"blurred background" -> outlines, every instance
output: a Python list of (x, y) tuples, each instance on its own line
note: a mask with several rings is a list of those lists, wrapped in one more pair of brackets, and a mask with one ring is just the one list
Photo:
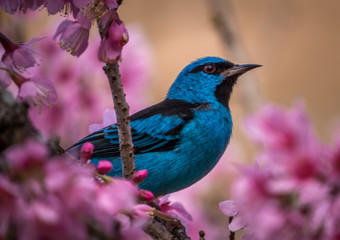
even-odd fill
[[(339, 10), (340, 2), (335, 0), (320, 1), (312, 0), (259, 0), (255, 1), (247, 0), (213, 1), (196, 0), (176, 1), (139, 0), (141, 1), (124, 1), (119, 13), (126, 23), (137, 22), (141, 24), (153, 48), (155, 64), (154, 71), (154, 77), (150, 91), (156, 102), (162, 99), (171, 83), (180, 69), (194, 59), (204, 56), (220, 56), (237, 63), (252, 63), (263, 64), (262, 68), (249, 73), (256, 83), (258, 94), (264, 102), (272, 102), (290, 107), (296, 99), (303, 99), (316, 127), (318, 134), (325, 139), (332, 138), (333, 130), (339, 126), (340, 112), (338, 105), (340, 101), (340, 71), (337, 71), (340, 60), (340, 32), (339, 28), (340, 20)], [(236, 56), (231, 48), (221, 38), (212, 21), (214, 16), (211, 5), (217, 2), (225, 2), (233, 16), (231, 24), (237, 32), (237, 39), (245, 52), (244, 56)], [(235, 116), (242, 101), (239, 96), (240, 90), (237, 86), (234, 92), (232, 107), (235, 119), (240, 120), (239, 116)], [(235, 121), (235, 128), (239, 127), (240, 121)], [(242, 84), (250, 84), (242, 78)]]
[[(311, 0), (227, 0), (203, 0), (169, 1), (147, 0), (132, 1), (124, 0), (118, 12), (121, 18), (127, 25), (131, 39), (123, 51), (122, 74), (132, 112), (162, 100), (171, 84), (181, 69), (195, 59), (205, 56), (218, 56), (236, 63), (254, 63), (263, 65), (240, 79), (233, 93), (231, 104), (234, 122), (234, 130), (233, 137), (226, 153), (218, 165), (206, 178), (187, 189), (172, 195), (169, 199), (181, 201), (194, 218), (194, 222), (188, 222), (189, 232), (193, 239), (198, 239), (198, 230), (205, 230), (208, 239), (226, 239), (228, 233), (226, 225), (228, 221), (218, 208), (218, 202), (229, 198), (229, 187), (233, 179), (238, 173), (236, 166), (243, 163), (252, 163), (254, 158), (254, 147), (248, 140), (242, 126), (246, 116), (255, 112), (262, 106), (270, 103), (290, 107), (298, 100), (302, 100), (315, 127), (316, 134), (326, 142), (333, 142), (340, 127), (340, 71), (338, 71), (340, 60), (340, 29), (340, 1), (334, 0), (321, 1)], [(47, 137), (57, 134), (61, 136), (63, 146), (67, 147), (78, 139), (88, 134), (88, 125), (102, 122), (104, 109), (112, 107), (112, 101), (107, 82), (102, 72), (100, 63), (96, 62), (96, 48), (91, 46), (98, 46), (98, 35), (95, 28), (91, 32), (90, 46), (86, 53), (79, 60), (62, 51), (55, 66), (60, 66), (59, 74), (54, 72), (53, 76), (60, 99), (57, 105), (40, 113), (36, 111), (31, 113), (34, 122), (42, 128)], [(44, 47), (36, 49), (38, 53), (52, 51), (59, 52), (57, 44), (51, 39), (60, 21), (65, 20), (59, 16), (48, 16), (44, 10), (37, 13), (20, 14), (15, 17), (0, 12), (0, 29), (10, 38), (19, 42), (28, 40), (32, 37), (49, 36)], [(51, 64), (44, 55), (41, 62), (46, 72), (50, 72)], [(76, 84), (64, 80), (68, 78), (77, 79)], [(46, 122), (53, 123), (43, 127)], [(77, 100), (71, 100), (78, 96)]]

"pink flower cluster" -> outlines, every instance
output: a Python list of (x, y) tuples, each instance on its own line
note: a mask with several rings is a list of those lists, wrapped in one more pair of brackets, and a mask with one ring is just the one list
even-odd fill
[(160, 207), (162, 212), (174, 217), (180, 220), (185, 227), (187, 227), (189, 222), (191, 222), (193, 219), (190, 213), (187, 211), (182, 203), (177, 201), (173, 202), (172, 202), (169, 200), (170, 196), (170, 194), (164, 196), (159, 198), (156, 200), (157, 204), (159, 204)]
[[(58, 101), (51, 107), (43, 106), (41, 112), (34, 108), (30, 108), (30, 118), (34, 125), (40, 130), (44, 137), (49, 138), (56, 134), (60, 136), (62, 141), (62, 145), (66, 148), (73, 144), (82, 137), (88, 134), (89, 125), (101, 121), (103, 112), (104, 112), (104, 123), (90, 126), (90, 131), (93, 132), (116, 122), (114, 110), (104, 109), (112, 106), (112, 98), (111, 94), (102, 94), (109, 89), (108, 82), (102, 68), (102, 64), (97, 58), (97, 49), (100, 44), (99, 36), (95, 36), (90, 39), (90, 43), (87, 51), (77, 59), (70, 55), (64, 54), (53, 39), (47, 39), (43, 41), (37, 46), (37, 50), (44, 58), (39, 67), (39, 74), (52, 81), (58, 91)], [(130, 43), (125, 46), (122, 54), (123, 60), (120, 64), (120, 70), (125, 93), (132, 113), (146, 106), (147, 102), (145, 95), (145, 89), (151, 79), (152, 61), (151, 51), (145, 36), (140, 27), (132, 25), (128, 27), (131, 35)], [(47, 27), (45, 35), (50, 35), (50, 30), (56, 23), (52, 21)]]
[(89, 165), (76, 163), (65, 157), (50, 157), (48, 151), (45, 146), (38, 142), (30, 140), (21, 145), (13, 146), (4, 153), (5, 160), (2, 160), (0, 176), (0, 239), (8, 239), (13, 237), (17, 239), (121, 239), (145, 239), (145, 234), (141, 228), (148, 218), (152, 207), (142, 204), (137, 204), (138, 191), (135, 185), (130, 182), (116, 179), (104, 184), (94, 178), (94, 171)]
[(98, 59), (104, 62), (116, 62), (120, 59), (122, 48), (128, 41), (128, 34), (124, 24), (119, 18), (118, 14), (116, 12), (118, 5), (116, 0), (38, 0), (18, 0), (10, 1), (2, 0), (0, 3), (0, 9), (2, 8), (7, 12), (11, 14), (15, 13), (17, 10), (25, 12), (29, 9), (35, 10), (42, 6), (46, 7), (49, 14), (54, 14), (61, 12), (66, 15), (73, 13), (74, 21), (68, 20), (63, 21), (58, 28), (54, 37), (55, 38), (59, 37), (60, 48), (68, 51), (75, 56), (80, 56), (86, 49), (88, 45), (89, 36), (92, 23), (98, 21), (104, 30), (102, 34), (102, 41), (98, 51)]
[[(246, 129), (252, 139), (260, 145), (261, 151), (258, 161), (262, 164), (256, 163), (255, 168), (241, 167), (242, 176), (232, 185), (234, 200), (230, 200), (220, 203), (221, 210), (228, 216), (234, 217), (229, 226), (229, 230), (234, 232), (245, 227), (249, 232), (241, 239), (259, 239), (263, 240), (276, 239), (292, 240), (297, 239), (315, 239), (326, 240), (339, 239), (340, 231), (340, 140), (333, 148), (322, 145), (313, 133), (311, 125), (301, 104), (297, 104), (293, 109), (287, 110), (274, 106), (267, 106), (255, 116), (250, 118), (246, 122)], [(261, 169), (259, 165), (263, 165)]]
[(8, 87), (12, 81), (19, 87), (18, 95), (18, 99), (22, 100), (26, 100), (39, 107), (42, 105), (50, 106), (56, 102), (57, 96), (56, 92), (52, 83), (39, 74), (32, 75), (27, 70), (32, 68), (36, 65), (38, 65), (38, 60), (31, 44), (42, 39), (33, 39), (25, 43), (20, 43), (16, 44), (10, 41), (5, 35), (0, 32), (0, 82), (4, 87)]

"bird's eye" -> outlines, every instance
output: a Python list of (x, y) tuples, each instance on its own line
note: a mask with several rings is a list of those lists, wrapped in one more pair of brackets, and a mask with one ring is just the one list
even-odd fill
[(206, 64), (204, 67), (204, 72), (208, 74), (211, 74), (215, 72), (216, 68), (215, 64)]

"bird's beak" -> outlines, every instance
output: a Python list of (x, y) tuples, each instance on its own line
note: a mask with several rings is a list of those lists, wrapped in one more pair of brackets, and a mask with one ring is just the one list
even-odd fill
[(233, 67), (223, 72), (223, 75), (227, 76), (225, 77), (230, 77), (236, 75), (240, 76), (241, 75), (252, 69), (259, 67), (263, 66), (262, 65), (252, 64), (235, 64)]

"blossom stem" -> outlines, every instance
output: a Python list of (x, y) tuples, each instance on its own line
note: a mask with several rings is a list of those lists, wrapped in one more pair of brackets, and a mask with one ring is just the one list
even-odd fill
[(8, 52), (13, 51), (16, 45), (11, 42), (1, 31), (0, 33), (0, 42), (7, 53)]
[[(103, 69), (108, 79), (113, 99), (114, 107), (117, 119), (117, 125), (119, 138), (120, 148), (120, 154), (122, 161), (122, 165), (123, 177), (127, 179), (131, 179), (136, 171), (134, 161), (134, 155), (132, 139), (130, 122), (129, 113), (129, 106), (126, 100), (121, 78), (118, 62), (115, 63), (106, 63)], [(97, 22), (100, 36), (102, 40), (108, 31), (108, 27), (112, 19), (110, 19), (107, 24), (103, 26), (100, 21)]]
[(119, 137), (120, 147), (120, 153), (122, 161), (123, 177), (130, 180), (135, 173), (135, 169), (133, 147), (129, 115), (129, 106), (126, 100), (124, 91), (119, 70), (119, 66), (118, 63), (107, 63), (103, 69), (108, 78), (110, 86), (117, 118), (117, 124)]
[(26, 81), (28, 80), (26, 79), (15, 72), (11, 70), (6, 68), (0, 67), (0, 70), (7, 71), (9, 75), (16, 85), (19, 87)]
[[(229, 233), (229, 240), (235, 240), (235, 232), (231, 231)], [(233, 218), (234, 217), (229, 217), (229, 224), (232, 222)]]
[[(106, 66), (102, 67), (104, 71), (107, 76), (110, 86), (114, 104), (114, 108), (116, 113), (117, 119), (117, 125), (119, 137), (120, 147), (120, 153), (122, 161), (122, 169), (124, 178), (131, 179), (135, 173), (135, 169), (133, 147), (131, 132), (130, 122), (129, 117), (129, 106), (126, 100), (121, 78), (119, 67), (118, 63), (106, 63)], [(108, 32), (107, 23), (105, 27), (98, 20), (98, 26), (101, 39), (105, 37), (107, 30)]]

